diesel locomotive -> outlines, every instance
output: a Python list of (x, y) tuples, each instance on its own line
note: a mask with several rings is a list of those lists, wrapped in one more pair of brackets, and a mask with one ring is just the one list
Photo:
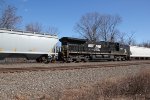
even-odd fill
[(89, 41), (86, 39), (82, 39), (67, 37), (62, 37), (62, 38), (58, 40), (61, 42), (61, 52), (58, 53), (58, 59), (65, 62), (74, 62), (72, 61), (78, 62), (83, 61), (85, 62), (90, 61), (107, 60), (122, 61), (129, 60), (130, 58), (130, 47), (129, 45), (125, 45), (117, 43), (101, 41), (102, 42), (93, 42)]

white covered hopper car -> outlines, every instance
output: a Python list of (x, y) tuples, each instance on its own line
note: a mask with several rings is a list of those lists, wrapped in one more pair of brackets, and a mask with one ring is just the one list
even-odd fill
[(36, 59), (37, 62), (48, 62), (52, 59), (57, 55), (56, 50), (56, 45), (58, 41), (58, 37), (56, 36), (49, 35), (36, 33), (29, 32), (17, 31), (12, 30), (0, 29), (0, 58), (1, 60), (7, 57), (24, 57), (28, 59)]
[(130, 58), (132, 59), (145, 60), (149, 60), (150, 58), (150, 48), (143, 47), (135, 46), (130, 46), (130, 53), (131, 51)]

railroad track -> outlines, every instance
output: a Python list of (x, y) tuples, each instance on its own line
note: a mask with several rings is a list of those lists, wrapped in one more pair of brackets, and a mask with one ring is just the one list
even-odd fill
[(90, 64), (76, 65), (62, 66), (62, 65), (55, 67), (48, 67), (50, 66), (44, 67), (26, 67), (20, 68), (16, 67), (10, 68), (0, 68), (0, 73), (10, 73), (21, 72), (25, 72), (29, 71), (27, 72), (34, 71), (49, 71), (64, 70), (68, 70), (83, 69), (97, 68), (110, 67), (115, 67), (124, 66), (139, 65), (146, 64), (150, 64), (149, 60), (148, 62), (143, 61), (145, 62), (128, 62), (130, 61), (126, 62), (115, 63), (111, 64), (113, 63), (107, 64), (108, 63), (103, 64), (97, 63), (99, 64)]

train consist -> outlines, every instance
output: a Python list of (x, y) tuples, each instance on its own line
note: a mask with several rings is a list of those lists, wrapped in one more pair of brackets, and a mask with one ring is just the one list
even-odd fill
[[(100, 42), (91, 42), (85, 39), (72, 38), (68, 37), (63, 37), (60, 39), (56, 36), (54, 36), (46, 34), (18, 31), (2, 29), (0, 29), (0, 60), (4, 59), (8, 57), (24, 57), (29, 60), (34, 59), (38, 62), (42, 62), (47, 63), (53, 60), (57, 60), (65, 62), (76, 62), (85, 61), (83, 62), (92, 61), (106, 60), (113, 61), (123, 61), (133, 59), (150, 59), (150, 48), (139, 47), (126, 45), (121, 44), (117, 43), (107, 42), (102, 41)], [(61, 42), (61, 48), (59, 51), (55, 49), (59, 40)]]

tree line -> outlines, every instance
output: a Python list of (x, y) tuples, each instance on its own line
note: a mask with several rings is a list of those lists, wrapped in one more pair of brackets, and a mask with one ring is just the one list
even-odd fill
[[(79, 21), (75, 24), (75, 26), (74, 30), (82, 36), (82, 38), (88, 39), (89, 41), (96, 42), (102, 41), (111, 42), (118, 42), (124, 44), (131, 45), (135, 45), (147, 47), (150, 47), (150, 42), (144, 42), (140, 44), (136, 44), (135, 39), (134, 37), (135, 33), (131, 33), (121, 32), (118, 28), (118, 26), (122, 23), (122, 19), (119, 15), (101, 14), (97, 12), (90, 12), (92, 13), (88, 13), (82, 16), (81, 17)], [(13, 29), (18, 29), (18, 25), (22, 22), (22, 16), (17, 15), (17, 8), (11, 5), (9, 5), (4, 8), (5, 9), (0, 8), (1, 11), (0, 16), (0, 28)], [(52, 34), (58, 34), (58, 28), (52, 27), (48, 27), (45, 31), (42, 24), (37, 22), (34, 23), (32, 22), (26, 25), (25, 26), (25, 31), (37, 32), (40, 33), (44, 31), (47, 33)], [(4, 1), (2, 0), (0, 0), (0, 4), (1, 6)]]

